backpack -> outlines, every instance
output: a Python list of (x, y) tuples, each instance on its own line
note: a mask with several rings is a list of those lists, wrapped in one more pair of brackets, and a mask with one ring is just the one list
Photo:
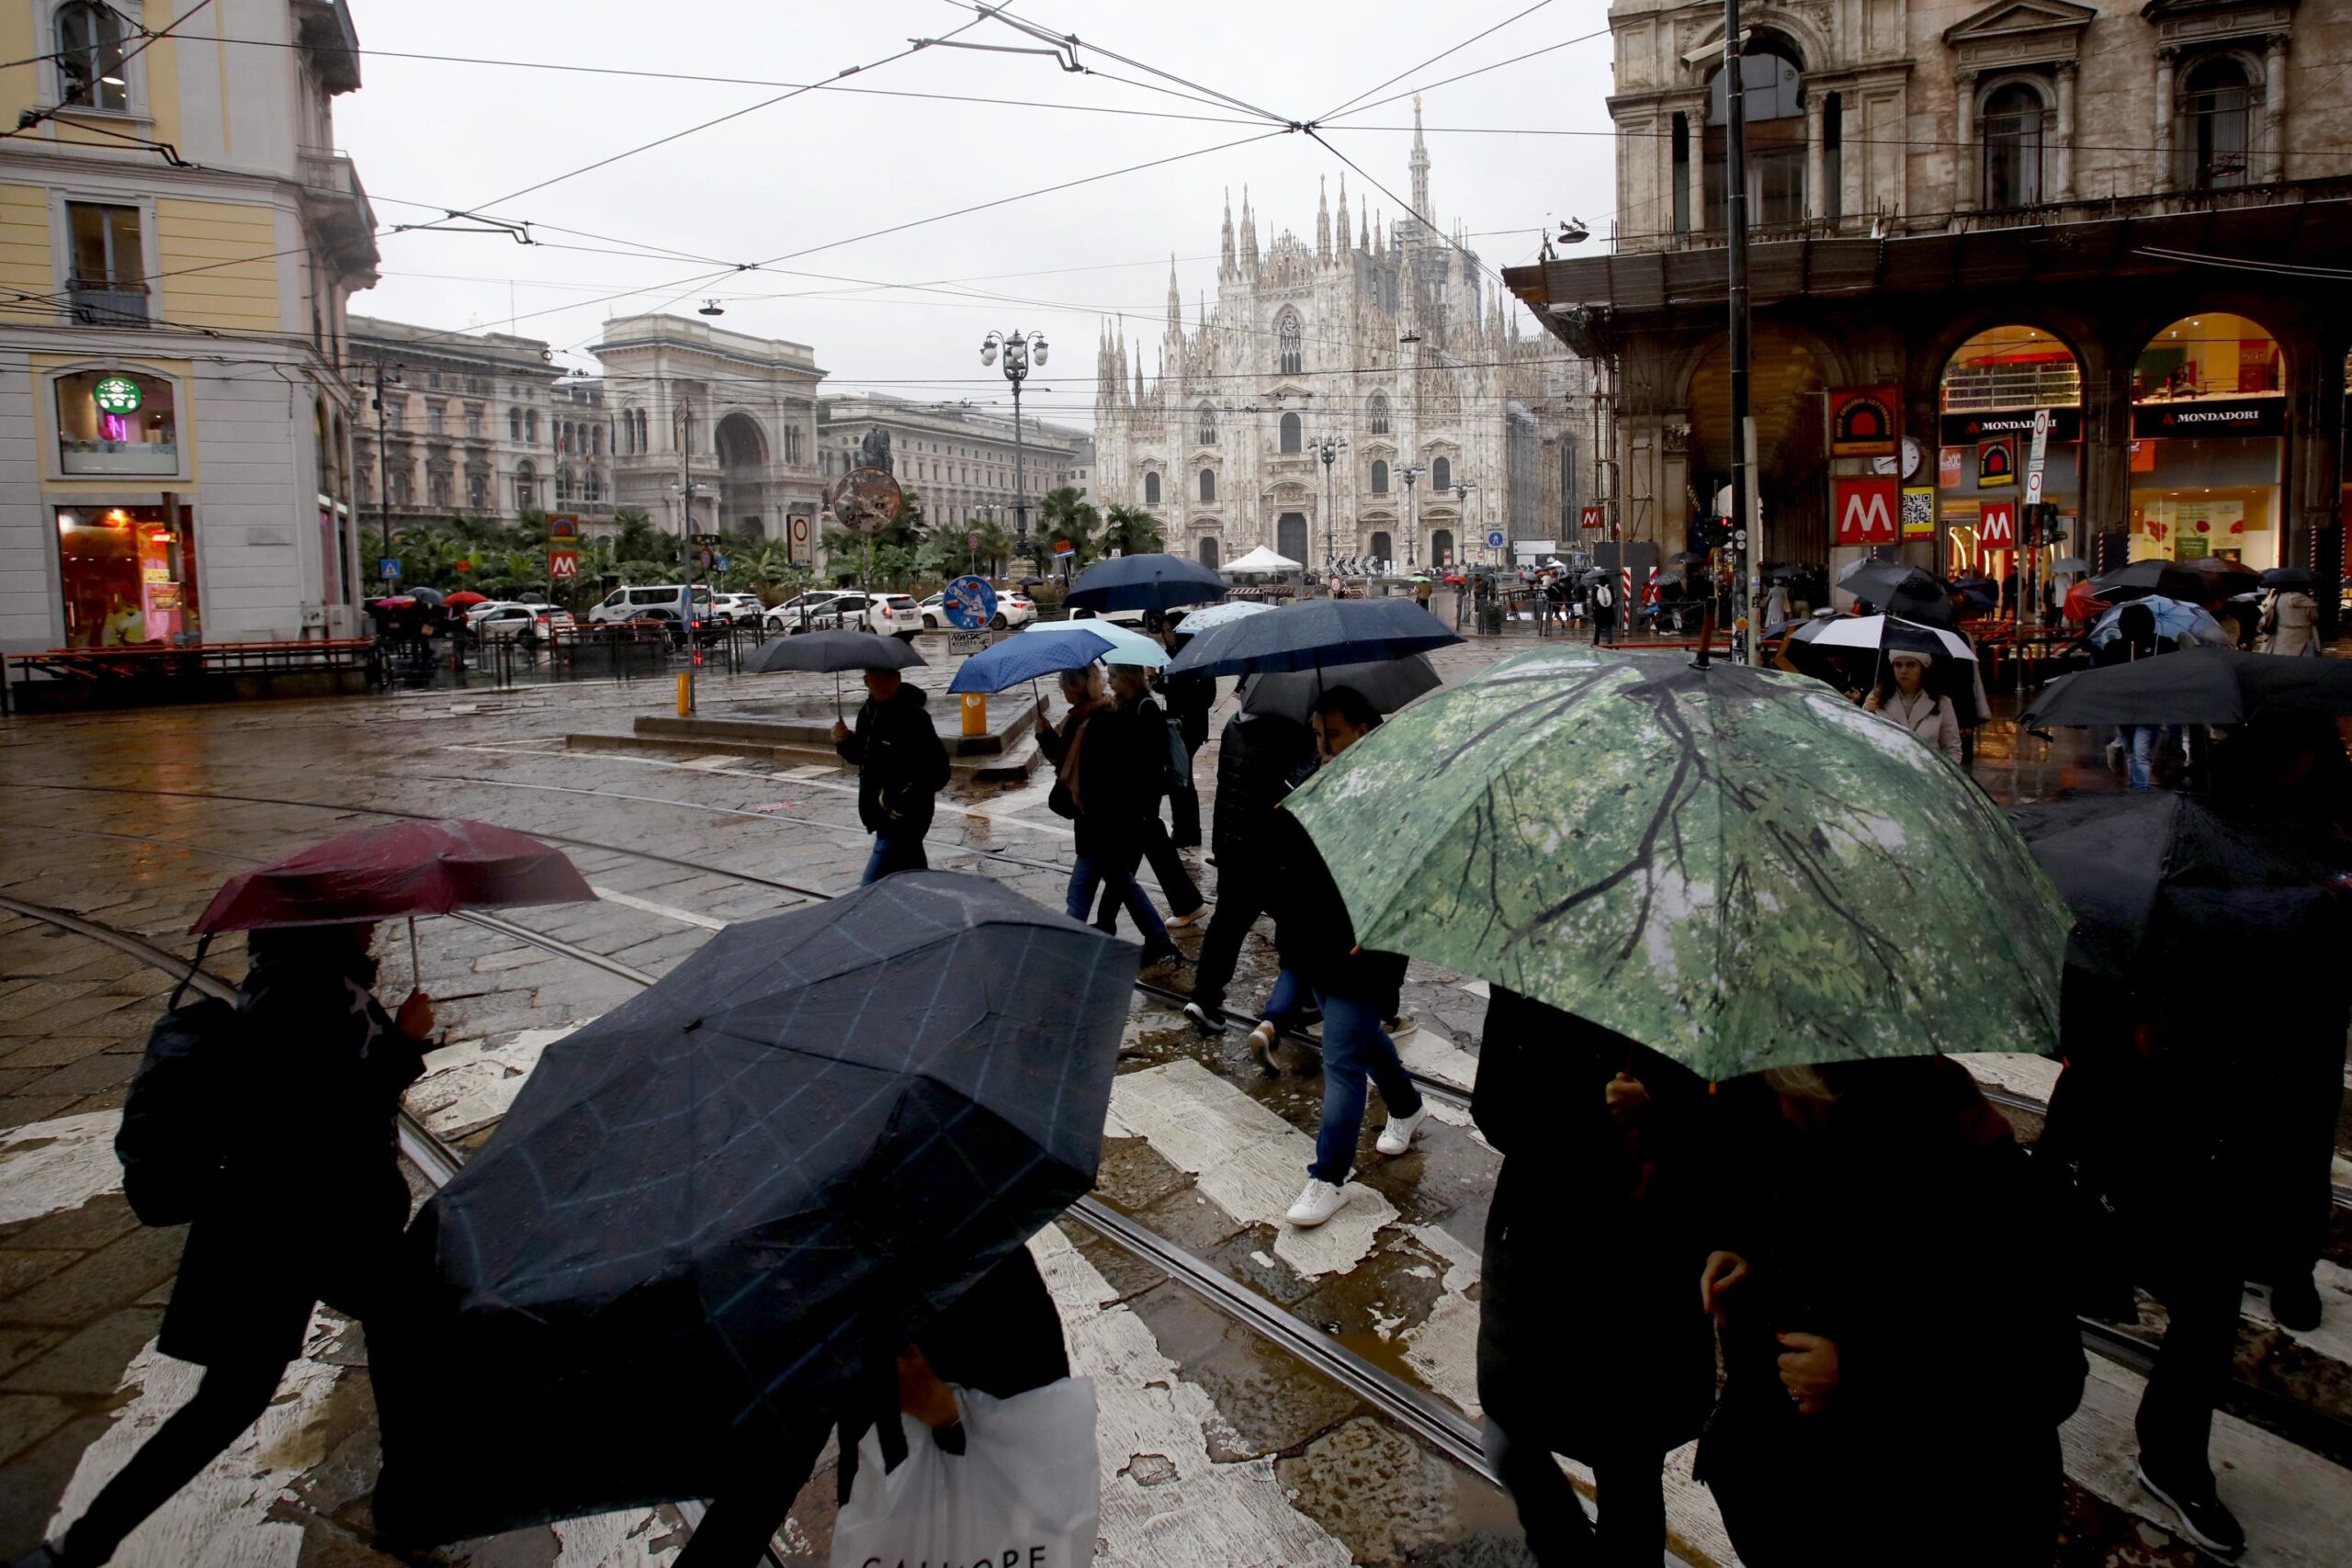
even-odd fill
[(1166, 793), (1181, 794), (1192, 788), (1192, 754), (1185, 743), (1182, 722), (1174, 713), (1166, 716), (1165, 728), (1167, 745), (1166, 772)]
[(1596, 585), (1593, 600), (1596, 606), (1602, 609), (1613, 608), (1613, 594), (1610, 588), (1605, 584)]
[(167, 1010), (152, 1029), (142, 1060), (130, 1088), (114, 1147), (123, 1168), (123, 1192), (140, 1221), (153, 1227), (184, 1224), (197, 1217), (215, 1186), (225, 1153), (219, 1120), (220, 1059), (237, 1028), (237, 1010), (229, 1001), (208, 998)]

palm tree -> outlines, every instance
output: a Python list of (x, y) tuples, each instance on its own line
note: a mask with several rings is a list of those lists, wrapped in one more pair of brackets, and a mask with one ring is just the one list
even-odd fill
[(1115, 548), (1124, 555), (1158, 552), (1163, 548), (1163, 542), (1158, 521), (1150, 513), (1138, 507), (1115, 504), (1107, 509), (1102, 543), (1105, 551)]
[(979, 536), (978, 553), (992, 577), (1002, 575), (1014, 548), (1014, 540), (1008, 531), (994, 519), (989, 519), (977, 531)]

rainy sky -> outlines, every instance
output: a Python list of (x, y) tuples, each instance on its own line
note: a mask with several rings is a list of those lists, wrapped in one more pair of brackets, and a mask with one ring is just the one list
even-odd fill
[[(1215, 285), (1223, 196), (1250, 190), (1262, 245), (1287, 226), (1312, 243), (1318, 181), (1394, 221), (1408, 196), (1412, 87), (1422, 86), (1436, 220), (1473, 231), (1473, 247), (1492, 268), (1532, 260), (1540, 228), (1574, 213), (1605, 236), (1614, 203), (1604, 0), (1481, 0), (1453, 7), (1390, 0), (1022, 0), (1014, 14), (1135, 62), (1080, 48), (1075, 74), (1042, 41), (954, 0), (351, 0), (364, 50), (364, 88), (336, 101), (337, 132), (377, 204), (384, 277), (353, 300), (354, 312), (449, 329), (510, 330), (550, 342), (565, 363), (594, 367), (583, 350), (610, 315), (721, 302), (723, 327), (813, 344), (830, 391), (880, 390), (920, 399), (1001, 400), (1005, 384), (977, 358), (986, 331), (1044, 330), (1057, 352), (1024, 400), (1043, 417), (1088, 423), (1098, 322), (1113, 314), (1157, 350), (1173, 253), (1189, 325)], [(394, 225), (441, 222), (449, 209), (535, 226), (529, 247), (498, 232), (389, 232)], [(1268, 118), (1329, 121), (1328, 148)], [(532, 68), (547, 65), (741, 79), (730, 83)], [(1547, 52), (1448, 85), (1443, 80), (1556, 44)], [(946, 36), (995, 50), (907, 46)], [(836, 86), (767, 102), (813, 81)]]

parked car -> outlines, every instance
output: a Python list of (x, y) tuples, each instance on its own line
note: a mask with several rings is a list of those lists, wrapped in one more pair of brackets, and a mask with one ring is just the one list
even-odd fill
[(817, 629), (820, 624), (816, 616), (835, 600), (843, 596), (841, 590), (811, 590), (767, 609), (763, 618), (766, 629), (771, 633), (799, 631), (806, 623), (807, 629)]
[(719, 623), (729, 625), (747, 625), (762, 620), (766, 610), (757, 594), (747, 592), (722, 592), (713, 596), (713, 615)]
[[(589, 610), (591, 624), (609, 624), (648, 619), (676, 620), (685, 588), (683, 584), (642, 586), (622, 585)], [(707, 623), (714, 619), (714, 604), (709, 589), (697, 585), (693, 593), (697, 619)]]
[(575, 619), (570, 611), (560, 606), (502, 601), (478, 607), (469, 620), (473, 635), (485, 641), (515, 638), (551, 640), (556, 633), (574, 630)]
[(914, 598), (903, 593), (870, 593), (849, 592), (839, 594), (832, 603), (810, 616), (810, 626), (854, 626), (862, 624), (875, 632), (911, 638), (924, 628), (922, 612)]
[(1084, 607), (1071, 609), (1069, 618), (1072, 620), (1098, 619), (1138, 632), (1143, 631), (1147, 612), (1140, 609), (1118, 609), (1099, 612)]

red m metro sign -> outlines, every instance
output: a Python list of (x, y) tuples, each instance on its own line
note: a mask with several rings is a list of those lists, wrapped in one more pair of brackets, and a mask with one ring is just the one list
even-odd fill
[(2017, 546), (2015, 503), (2007, 502), (1986, 502), (1981, 508), (1977, 541), (1979, 547), (1988, 549), (2012, 549)]
[(1899, 543), (1898, 509), (1899, 479), (1892, 476), (1837, 479), (1835, 485), (1836, 543), (1840, 546), (1866, 546)]

